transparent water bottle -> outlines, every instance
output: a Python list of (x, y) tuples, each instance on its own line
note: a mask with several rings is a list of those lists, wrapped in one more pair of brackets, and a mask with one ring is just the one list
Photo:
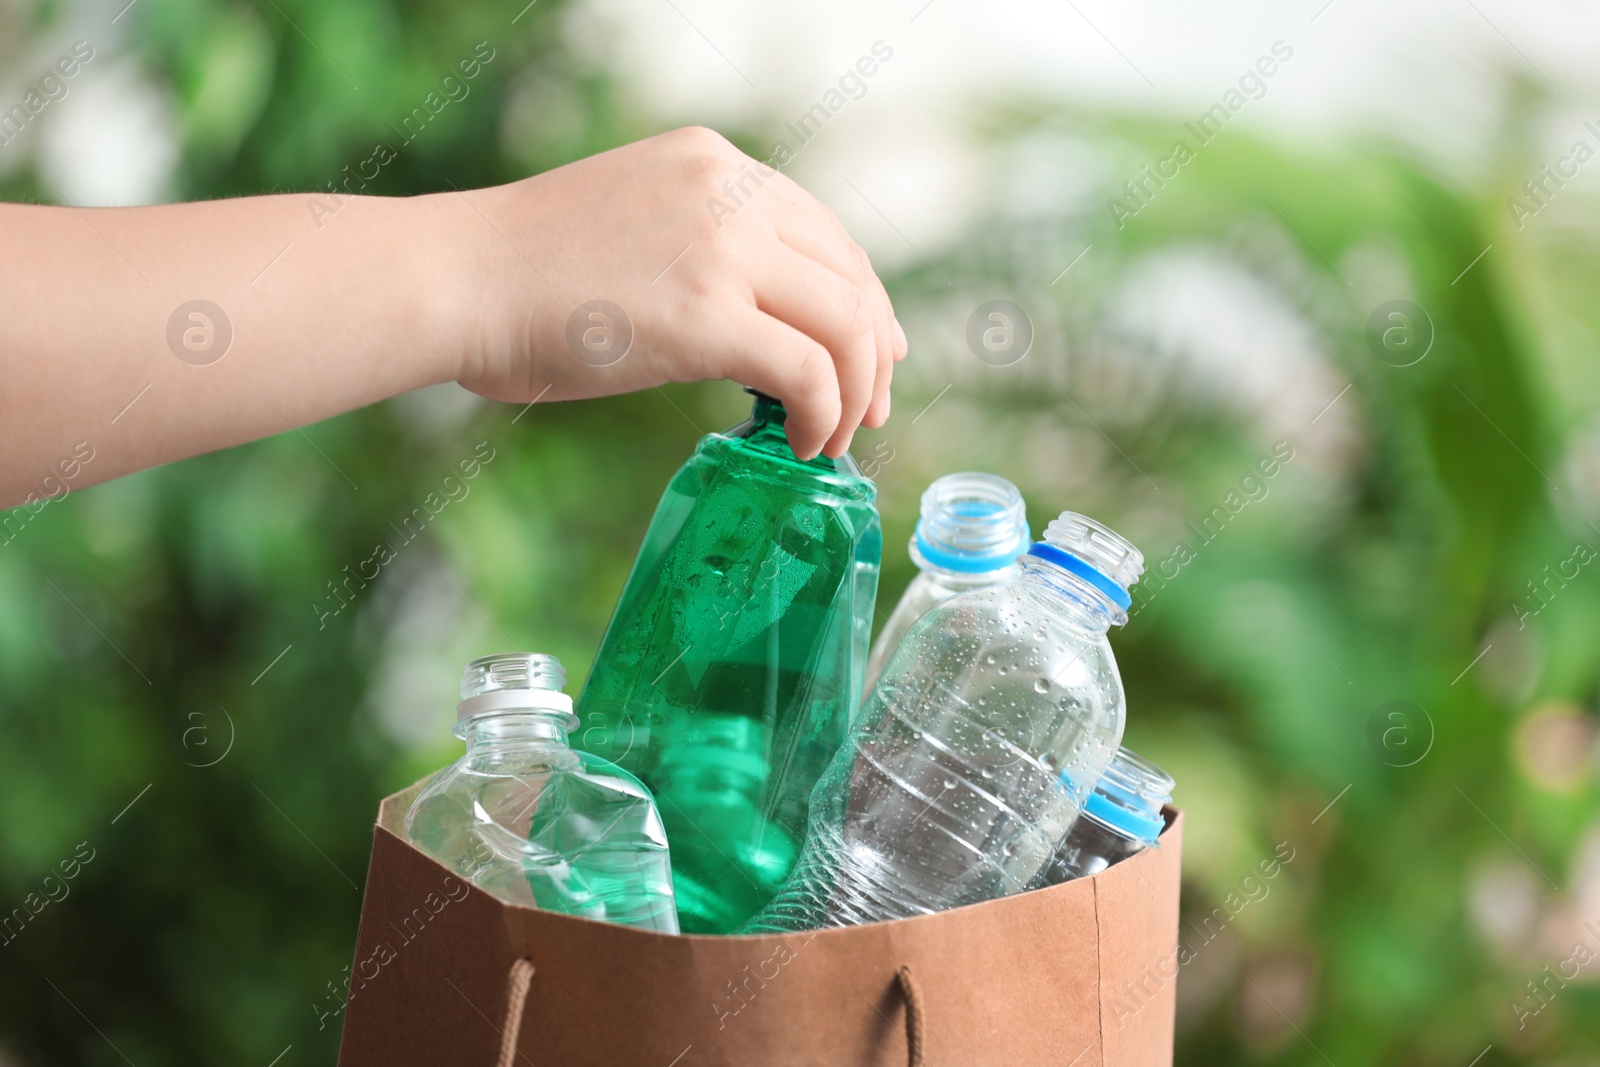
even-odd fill
[(405, 817), (409, 841), (473, 883), (508, 902), (663, 932), (678, 933), (666, 833), (650, 794), (637, 778), (606, 760), (572, 749), (567, 736), (577, 725), (570, 698), (562, 692), (566, 673), (556, 658), (536, 653), (488, 656), (469, 663), (463, 676), (455, 735), (467, 741), (466, 755), (434, 776), (421, 791)]
[(1095, 521), (1070, 512), (1061, 514), (1021, 559), (1021, 577), (1007, 585), (960, 594), (935, 607), (913, 625), (864, 706), (850, 743), (837, 755), (813, 795), (807, 840), (795, 871), (773, 902), (744, 927), (748, 933), (856, 924), (928, 913), (1023, 891), (1040, 876), (1087, 801), (1088, 785), (1100, 778), (1118, 749), (1123, 731), (1124, 693), (1106, 632), (1126, 621), (1130, 587), (1143, 571), (1143, 557), (1129, 542)]
[(1149, 761), (1125, 747), (1120, 749), (1092, 792), (1080, 816), (1036, 884), (1052, 885), (1097, 873), (1155, 844), (1165, 824), (1161, 808), (1172, 801), (1173, 778)]
[(1030, 540), (1024, 501), (1015, 485), (999, 475), (970, 472), (946, 475), (933, 482), (921, 497), (921, 515), (910, 541), (909, 554), (920, 571), (909, 585), (874, 643), (867, 668), (866, 690), (870, 691), (911, 625), (931, 608), (958, 593), (1013, 581), (1021, 572), (1015, 558), (1026, 549)]

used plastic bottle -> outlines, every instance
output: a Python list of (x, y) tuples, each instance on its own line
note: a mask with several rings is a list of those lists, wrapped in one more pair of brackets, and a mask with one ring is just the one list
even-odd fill
[(1165, 824), (1161, 808), (1172, 801), (1173, 778), (1149, 761), (1125, 747), (1120, 749), (1092, 792), (1082, 812), (1037, 883), (1041, 885), (1052, 885), (1097, 873), (1146, 848), (1155, 846)]
[(567, 737), (577, 725), (570, 697), (561, 692), (566, 675), (557, 658), (533, 653), (488, 656), (469, 663), (463, 676), (455, 735), (468, 742), (465, 756), (434, 776), (420, 792), (405, 817), (409, 841), (468, 880), (508, 902), (667, 933), (678, 933), (666, 832), (648, 790), (637, 778), (607, 761), (572, 748)]
[(706, 436), (669, 485), (657, 509), (578, 703), (580, 746), (636, 772), (654, 791), (672, 831), (680, 920), (685, 932), (726, 933), (755, 911), (789, 872), (806, 828), (809, 793), (847, 735), (862, 689), (882, 544), (875, 488), (850, 458), (797, 460), (784, 433), (786, 414), (780, 402), (757, 394), (751, 419), (730, 431)]
[(691, 715), (664, 747), (655, 774), (663, 796), (669, 798), (662, 811), (676, 869), (687, 873), (677, 879), (678, 910), (690, 932), (724, 932), (734, 929), (772, 898), (792, 869), (798, 853), (798, 839), (766, 818), (760, 805), (771, 773), (766, 757), (765, 725), (752, 717), (705, 712)]
[(849, 745), (839, 753), (813, 795), (810, 828), (801, 859), (781, 893), (744, 930), (760, 932), (835, 926), (913, 916), (1020, 892), (1037, 879), (1080, 813), (1091, 783), (1098, 780), (1116, 753), (1123, 731), (1124, 693), (1106, 632), (1126, 621), (1130, 587), (1143, 571), (1143, 557), (1129, 542), (1090, 518), (1064, 512), (1021, 559), (1022, 575), (1010, 584), (960, 594), (935, 607), (913, 625), (865, 704)]
[(972, 472), (949, 474), (934, 481), (921, 497), (921, 515), (909, 544), (909, 555), (920, 571), (907, 588), (875, 642), (868, 662), (866, 688), (870, 691), (911, 625), (934, 606), (959, 593), (1013, 581), (1021, 572), (1016, 560), (1030, 542), (1024, 502), (1015, 485), (999, 475)]

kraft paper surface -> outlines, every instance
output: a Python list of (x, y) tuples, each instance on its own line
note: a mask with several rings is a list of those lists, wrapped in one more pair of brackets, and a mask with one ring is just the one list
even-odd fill
[(897, 1067), (907, 1062), (906, 1004), (895, 973), (909, 966), (920, 998), (925, 1062), (932, 1067), (1168, 1067), (1172, 1060), (1182, 814), (1170, 809), (1162, 843), (1091, 878), (910, 920), (787, 935), (724, 937), (663, 935), (501, 903), (406, 843), (401, 822), (417, 786), (384, 800), (375, 832), (338, 1062), (345, 1067), (425, 1065), (493, 1066), (500, 1049), (511, 965), (524, 956), (534, 965), (515, 1062), (535, 1067)]

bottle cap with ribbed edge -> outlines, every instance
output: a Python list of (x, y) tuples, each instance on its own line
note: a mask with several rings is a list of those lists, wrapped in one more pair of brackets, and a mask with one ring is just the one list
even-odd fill
[(1126, 611), (1133, 602), (1128, 589), (1138, 581), (1144, 570), (1144, 556), (1130, 542), (1099, 522), (1077, 513), (1065, 511), (1048, 525), (1043, 540), (1032, 545), (1026, 554), (1062, 568), (1103, 594), (1118, 609), (1113, 620), (1119, 624), (1126, 621)]
[(539, 712), (564, 717), (568, 730), (576, 729), (580, 722), (573, 713), (572, 698), (561, 691), (566, 681), (566, 672), (557, 657), (535, 653), (508, 653), (482, 657), (469, 662), (463, 674), (460, 690), (462, 699), (458, 705), (458, 723), (483, 714), (519, 711)]
[(1026, 548), (1030, 538), (1023, 499), (1015, 484), (1000, 476), (981, 472), (963, 472), (946, 475), (934, 481), (921, 497), (921, 514), (910, 543), (910, 555), (919, 568), (932, 568), (964, 574), (979, 574), (1011, 567)]

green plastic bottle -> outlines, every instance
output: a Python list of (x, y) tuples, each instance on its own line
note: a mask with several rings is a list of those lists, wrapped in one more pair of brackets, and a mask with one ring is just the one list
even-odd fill
[(682, 726), (663, 743), (655, 777), (672, 796), (672, 804), (664, 805), (663, 822), (671, 850), (687, 874), (674, 884), (684, 894), (676, 906), (690, 924), (689, 932), (726, 932), (765, 905), (778, 891), (797, 860), (796, 839), (767, 819), (762, 808), (771, 772), (765, 753), (766, 726), (762, 721), (747, 716), (701, 712), (682, 717)]
[(705, 437), (669, 485), (657, 509), (578, 703), (578, 745), (637, 774), (655, 792), (668, 834), (681, 929), (687, 932), (728, 933), (767, 902), (790, 871), (805, 831), (810, 791), (847, 735), (862, 693), (882, 544), (875, 488), (850, 458), (797, 460), (784, 433), (785, 412), (779, 401), (757, 394), (752, 417), (734, 429)]

